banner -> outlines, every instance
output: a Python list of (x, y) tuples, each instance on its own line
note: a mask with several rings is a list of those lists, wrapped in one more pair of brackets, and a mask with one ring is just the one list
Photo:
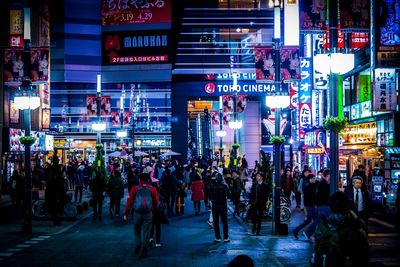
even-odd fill
[(121, 126), (120, 117), (120, 113), (118, 112), (111, 112), (111, 120), (112, 126)]
[(290, 83), (290, 88), (289, 92), (290, 98), (290, 107), (291, 109), (296, 108), (298, 108), (299, 100), (298, 87), (298, 83), (296, 82), (292, 82), (294, 83)]
[(23, 81), (24, 73), (23, 50), (19, 49), (18, 49), (5, 49), (4, 60), (4, 82), (21, 82)]
[[(129, 126), (131, 124), (132, 116), (132, 112), (126, 111), (124, 111), (123, 118), (124, 119), (123, 124), (125, 126)], [(157, 127), (160, 127), (158, 124)]]
[(21, 9), (14, 9), (10, 10), (10, 35), (23, 35), (24, 25), (24, 17), (23, 10)]
[[(269, 142), (269, 138), (274, 135), (275, 135), (275, 123), (276, 125), (275, 109), (271, 109), (268, 107), (263, 107), (262, 110), (261, 130), (262, 136), (262, 145), (270, 145)], [(291, 125), (290, 116), (284, 116), (284, 112), (281, 112), (280, 125), (280, 135), (283, 136), (290, 136), (291, 132)]]
[(256, 47), (254, 48), (255, 58), (256, 80), (258, 82), (274, 82), (275, 78), (275, 69), (274, 54), (274, 50), (272, 46), (267, 46), (269, 47)]
[(349, 31), (363, 29), (369, 29), (370, 23), (370, 0), (348, 0), (344, 1), (340, 1), (340, 25), (341, 29), (345, 31)]
[(15, 107), (14, 102), (13, 100), (10, 100), (9, 105), (10, 109), (9, 114), (10, 124), (19, 124), (20, 122), (20, 114), (19, 109)]
[(371, 77), (368, 73), (368, 75), (361, 75), (355, 76), (357, 92), (358, 94), (357, 100), (358, 98), (360, 102), (371, 100), (371, 85), (370, 87), (371, 81)]
[(300, 62), (301, 72), (301, 81), (299, 91), (299, 103), (311, 103), (312, 80), (312, 68), (313, 70), (312, 62), (311, 58), (301, 58), (301, 64)]
[(138, 1), (120, 0), (102, 0), (102, 25), (105, 26), (115, 25), (136, 24), (166, 23), (171, 22), (171, 0), (142, 0)]
[(211, 111), (210, 114), (211, 115), (212, 125), (218, 125), (220, 124), (219, 111)]
[(42, 109), (42, 129), (50, 129), (50, 121), (51, 117), (50, 114), (50, 109)]
[(282, 80), (288, 82), (292, 81), (299, 80), (301, 79), (300, 66), (299, 47), (295, 46), (284, 46), (280, 48), (281, 64), (281, 76)]
[(102, 61), (104, 65), (127, 64), (137, 64), (160, 63), (166, 63), (170, 62), (171, 48), (171, 35), (169, 30), (149, 30), (145, 31), (113, 32), (103, 32), (102, 37)]
[(400, 22), (399, 18), (400, 10), (400, 6), (398, 0), (378, 0), (379, 20), (378, 19), (379, 27), (379, 33), (380, 37), (379, 38), (381, 46), (396, 46), (400, 45)]
[(300, 31), (321, 31), (324, 29), (325, 23), (326, 18), (327, 6), (326, 0), (301, 0), (300, 3)]
[(31, 72), (31, 78), (32, 82), (43, 81), (48, 81), (49, 77), (49, 49), (47, 48), (32, 48), (31, 51), (31, 64), (30, 68)]
[(397, 101), (396, 90), (396, 73), (395, 69), (375, 69), (375, 81), (374, 86), (375, 84), (374, 97), (374, 111), (391, 111), (396, 110)]
[(97, 116), (97, 107), (96, 96), (88, 96), (86, 97), (87, 115), (90, 116)]
[(39, 95), (41, 100), (41, 104), (43, 109), (48, 108), (50, 108), (50, 84), (48, 81), (47, 83), (36, 85), (38, 89)]
[(110, 115), (111, 113), (111, 97), (109, 96), (102, 96), (101, 99), (101, 109), (100, 107), (101, 114), (102, 116), (106, 115)]

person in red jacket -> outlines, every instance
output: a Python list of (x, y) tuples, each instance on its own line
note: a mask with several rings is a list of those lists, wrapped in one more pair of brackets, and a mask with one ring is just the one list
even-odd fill
[(157, 188), (151, 186), (151, 182), (150, 177), (148, 173), (141, 173), (140, 178), (139, 185), (131, 188), (125, 209), (124, 216), (124, 220), (126, 221), (132, 207), (134, 211), (134, 221), (135, 243), (136, 244), (134, 252), (137, 256), (140, 254), (143, 258), (147, 256), (147, 245), (149, 240), (150, 230), (152, 223), (152, 219), (153, 215), (152, 211), (159, 205), (159, 201), (157, 192)]
[(201, 178), (198, 174), (196, 174), (191, 184), (191, 188), (192, 194), (191, 198), (194, 203), (195, 214), (197, 215), (200, 213), (200, 209), (201, 201), (204, 200), (204, 184)]

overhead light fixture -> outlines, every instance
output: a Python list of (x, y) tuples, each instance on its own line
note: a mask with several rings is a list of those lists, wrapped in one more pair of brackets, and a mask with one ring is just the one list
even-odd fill
[(230, 128), (236, 130), (237, 130), (241, 128), (242, 128), (243, 125), (242, 120), (235, 120), (237, 121), (233, 120), (235, 121), (229, 121), (228, 125), (229, 127)]
[(216, 132), (216, 136), (219, 137), (225, 137), (227, 134), (227, 132), (223, 130), (217, 130)]
[(25, 79), (21, 84), (18, 89), (17, 95), (14, 98), (14, 104), (16, 108), (23, 110), (30, 109), (34, 110), (40, 106), (40, 98), (37, 94), (35, 89), (32, 85), (30, 79)]
[(238, 32), (241, 32), (241, 28), (237, 28), (236, 31), (236, 32), (240, 33)]
[(327, 74), (332, 73), (341, 75), (346, 73), (354, 69), (355, 61), (354, 54), (336, 53), (331, 53), (329, 54), (318, 54), (314, 56), (314, 68), (319, 72)]
[(127, 131), (117, 131), (116, 134), (118, 138), (126, 138), (127, 136)]
[(290, 96), (286, 95), (268, 95), (270, 96), (266, 96), (266, 106), (272, 108), (285, 108), (289, 106), (290, 104)]
[(97, 132), (104, 131), (106, 128), (106, 124), (103, 122), (96, 122), (98, 123), (93, 123), (92, 126), (92, 130), (93, 130)]

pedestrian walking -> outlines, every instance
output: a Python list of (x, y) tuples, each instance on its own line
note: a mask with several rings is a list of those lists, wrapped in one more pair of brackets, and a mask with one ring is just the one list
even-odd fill
[(228, 232), (227, 208), (227, 203), (228, 193), (229, 189), (223, 178), (221, 174), (217, 173), (211, 184), (211, 190), (212, 208), (213, 220), (214, 226), (215, 238), (214, 242), (221, 242), (221, 237), (219, 223), (220, 217), (223, 226), (223, 230), (224, 242), (230, 242)]
[(364, 222), (368, 227), (368, 219), (371, 213), (371, 207), (372, 205), (370, 196), (366, 186), (363, 186), (364, 182), (363, 178), (360, 176), (353, 176), (351, 180), (352, 185), (347, 186), (345, 192), (348, 197), (349, 197), (350, 201), (350, 207)]
[(171, 174), (171, 170), (168, 168), (166, 168), (161, 179), (161, 187), (165, 195), (166, 202), (168, 210), (168, 214), (169, 216), (173, 216), (173, 210), (175, 203), (177, 188), (177, 179)]
[[(82, 164), (78, 166), (75, 172), (75, 183), (74, 181), (75, 189), (75, 196), (74, 201), (77, 202), (81, 203), (82, 201), (83, 190), (84, 184), (84, 176), (83, 172), (85, 168), (86, 167)], [(78, 193), (79, 195), (79, 202), (78, 199)]]
[(330, 185), (329, 187), (330, 181), (330, 172), (327, 168), (323, 171), (323, 175), (322, 178), (317, 187), (317, 196), (318, 216), (319, 220), (323, 217), (327, 218), (329, 216), (330, 212), (329, 202), (330, 190)]
[(198, 175), (197, 174), (194, 178), (194, 179), (191, 184), (191, 192), (192, 190), (191, 200), (193, 201), (194, 205), (195, 213), (196, 215), (200, 214), (200, 211), (201, 201), (204, 200), (204, 184), (200, 176)]
[(124, 187), (120, 171), (120, 166), (116, 164), (115, 164), (113, 169), (114, 169), (110, 177), (108, 184), (108, 191), (110, 198), (110, 215), (113, 216), (119, 217), (120, 215), (120, 208), (121, 198), (123, 197), (124, 193)]
[(242, 192), (245, 188), (244, 187), (243, 181), (240, 179), (239, 174), (237, 170), (233, 170), (231, 173), (232, 178), (231, 183), (231, 199), (233, 203), (234, 207), (234, 209), (233, 216), (238, 215), (239, 215), (238, 209), (238, 205), (240, 201), (240, 197)]
[(95, 173), (94, 178), (89, 181), (89, 187), (92, 193), (93, 209), (93, 220), (99, 219), (100, 221), (102, 218), (102, 208), (103, 204), (104, 196), (103, 194), (106, 188), (106, 183), (104, 179), (98, 171), (95, 171)]
[(307, 178), (307, 185), (304, 189), (304, 204), (306, 211), (307, 216), (305, 221), (304, 221), (298, 226), (293, 230), (293, 234), (296, 239), (298, 239), (298, 234), (302, 229), (306, 227), (312, 222), (312, 223), (304, 233), (308, 240), (314, 234), (316, 226), (318, 222), (318, 214), (316, 206), (316, 192), (317, 188), (315, 175), (309, 174)]
[(256, 174), (256, 179), (255, 183), (253, 183), (250, 194), (250, 198), (252, 217), (252, 234), (260, 235), (263, 214), (266, 208), (266, 204), (268, 199), (268, 190), (267, 186), (264, 182), (264, 175), (261, 171)]
[(47, 209), (53, 221), (53, 225), (61, 225), (61, 220), (60, 215), (64, 209), (65, 200), (64, 181), (61, 168), (59, 164), (58, 156), (54, 156), (52, 165), (47, 168), (45, 174), (46, 183), (45, 198)]
[(147, 257), (147, 246), (149, 239), (150, 232), (150, 228), (152, 223), (152, 211), (159, 205), (159, 201), (156, 188), (152, 187), (150, 184), (150, 177), (148, 173), (142, 173), (140, 177), (139, 186), (133, 186), (130, 192), (125, 209), (124, 216), (124, 220), (126, 221), (131, 209), (133, 205), (134, 215), (135, 247), (134, 253), (143, 257)]
[(286, 168), (284, 175), (281, 176), (281, 183), (282, 189), (284, 192), (285, 197), (289, 199), (290, 202), (291, 200), (291, 195), (293, 191), (294, 187), (293, 179), (291, 174), (291, 170), (288, 168)]
[(24, 193), (24, 180), (22, 176), (20, 174), (18, 170), (14, 170), (10, 180), (11, 184), (11, 196), (13, 205), (15, 205), (15, 208), (17, 216), (22, 216), (23, 212), (23, 207)]
[(369, 262), (369, 246), (365, 223), (349, 208), (349, 198), (344, 192), (336, 192), (329, 199), (331, 214), (327, 217), (322, 217), (315, 234), (316, 238), (314, 257), (312, 257), (312, 266), (318, 266), (335, 267), (340, 266), (363, 267), (367, 267)]

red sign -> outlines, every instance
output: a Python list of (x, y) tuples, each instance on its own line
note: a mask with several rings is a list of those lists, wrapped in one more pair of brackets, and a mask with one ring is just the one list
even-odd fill
[(168, 62), (168, 55), (156, 55), (152, 56), (126, 56), (128, 57), (120, 56), (110, 56), (110, 63), (114, 64), (129, 63), (151, 63), (164, 62)]
[(10, 36), (10, 47), (23, 47), (23, 36), (21, 35), (17, 35), (13, 36)]
[(171, 0), (135, 0), (131, 1), (127, 0), (102, 0), (102, 25), (105, 26), (115, 25), (136, 24), (166, 23), (171, 22)]
[(350, 42), (350, 46), (352, 49), (356, 49), (364, 47), (369, 43), (369, 33), (365, 33), (356, 32), (352, 33), (351, 34)]
[(213, 94), (215, 91), (215, 85), (212, 83), (207, 83), (205, 86), (205, 92), (209, 94)]
[(299, 100), (298, 88), (298, 84), (296, 83), (291, 83), (290, 86), (290, 108), (298, 108)]

